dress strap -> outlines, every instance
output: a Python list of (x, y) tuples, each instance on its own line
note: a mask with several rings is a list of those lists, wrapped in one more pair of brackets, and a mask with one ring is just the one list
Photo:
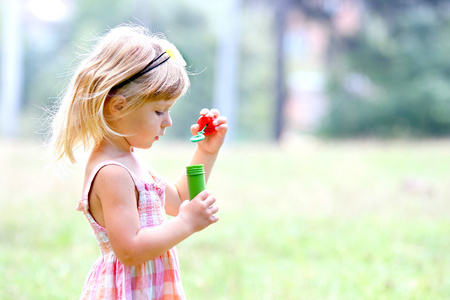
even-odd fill
[(100, 163), (93, 169), (91, 173), (84, 189), (83, 196), (87, 198), (89, 194), (92, 184), (98, 172), (104, 167), (108, 165), (116, 165), (121, 167), (125, 169), (129, 173), (135, 184), (136, 186), (136, 179), (132, 172), (125, 166), (122, 164), (115, 161), (109, 160), (111, 161), (105, 161)]

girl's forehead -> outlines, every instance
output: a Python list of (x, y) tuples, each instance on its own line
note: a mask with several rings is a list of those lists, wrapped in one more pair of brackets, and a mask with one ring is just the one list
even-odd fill
[(174, 100), (165, 100), (151, 101), (146, 103), (151, 104), (151, 106), (158, 107), (170, 107), (175, 104), (176, 100), (177, 99), (172, 99)]

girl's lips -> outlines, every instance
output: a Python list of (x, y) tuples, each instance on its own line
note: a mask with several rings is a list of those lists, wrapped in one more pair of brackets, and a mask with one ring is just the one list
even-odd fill
[(155, 139), (157, 142), (159, 140), (159, 136), (156, 136)]

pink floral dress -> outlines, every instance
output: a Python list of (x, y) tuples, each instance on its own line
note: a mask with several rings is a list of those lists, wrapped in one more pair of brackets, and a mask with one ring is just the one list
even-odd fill
[(176, 249), (172, 248), (164, 254), (151, 260), (136, 266), (124, 266), (116, 257), (109, 241), (106, 229), (98, 224), (90, 213), (88, 196), (93, 180), (100, 169), (107, 165), (118, 165), (126, 169), (130, 174), (139, 193), (138, 210), (141, 228), (157, 226), (167, 220), (164, 208), (164, 190), (167, 183), (154, 174), (151, 174), (155, 182), (151, 183), (139, 179), (124, 166), (116, 162), (108, 161), (100, 164), (93, 170), (87, 183), (82, 198), (78, 204), (77, 210), (82, 211), (91, 225), (100, 248), (101, 254), (91, 269), (86, 279), (80, 299), (105, 299), (109, 300), (148, 299), (186, 299), (180, 277), (179, 267)]

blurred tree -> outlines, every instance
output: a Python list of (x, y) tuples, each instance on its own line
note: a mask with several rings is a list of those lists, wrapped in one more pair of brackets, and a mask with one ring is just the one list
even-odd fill
[(322, 129), (322, 133), (332, 136), (372, 136), (395, 137), (443, 136), (450, 134), (450, 87), (447, 83), (450, 79), (450, 62), (447, 57), (450, 52), (450, 7), (447, 1), (366, 1), (367, 9), (366, 23), (358, 35), (344, 39), (334, 39), (330, 54), (331, 81), (329, 87), (330, 103), (330, 110)]
[(286, 30), (288, 13), (294, 10), (302, 11), (307, 18), (324, 24), (331, 27), (331, 23), (333, 14), (333, 7), (337, 4), (332, 0), (315, 1), (297, 0), (281, 0), (273, 3), (274, 18), (276, 59), (276, 100), (275, 109), (274, 132), (274, 138), (278, 141), (280, 140), (284, 131), (285, 121), (284, 122), (285, 112), (285, 106), (287, 94), (286, 85), (286, 72), (285, 68), (286, 60), (286, 50), (284, 49), (286, 42)]
[(2, 20), (2, 29), (1, 70), (0, 115), (0, 128), (1, 132), (8, 136), (13, 136), (17, 134), (18, 130), (22, 91), (23, 61), (22, 24), (20, 16), (20, 7), (21, 3), (17, 1), (7, 1), (1, 12)]
[(276, 2), (275, 7), (275, 21), (276, 43), (276, 90), (277, 93), (276, 97), (275, 134), (275, 138), (278, 142), (280, 140), (283, 130), (284, 125), (283, 118), (284, 106), (286, 99), (285, 74), (285, 70), (284, 66), (285, 62), (284, 57), (284, 38), (286, 27), (286, 15), (288, 10), (291, 5), (291, 0), (281, 0)]
[(220, 110), (221, 114), (227, 116), (228, 129), (227, 140), (233, 140), (236, 134), (235, 117), (237, 109), (238, 95), (238, 84), (239, 80), (238, 76), (240, 64), (239, 63), (240, 44), (241, 32), (240, 27), (241, 4), (241, 0), (228, 0), (222, 2), (222, 13), (218, 15), (217, 38), (216, 59), (214, 93), (214, 107)]
[(237, 107), (238, 118), (237, 122), (238, 128), (237, 137), (244, 140), (274, 140), (274, 133), (276, 87), (274, 83), (276, 76), (276, 66), (274, 22), (274, 17), (272, 6), (262, 1), (243, 1), (241, 16), (241, 32), (239, 70), (239, 104)]

